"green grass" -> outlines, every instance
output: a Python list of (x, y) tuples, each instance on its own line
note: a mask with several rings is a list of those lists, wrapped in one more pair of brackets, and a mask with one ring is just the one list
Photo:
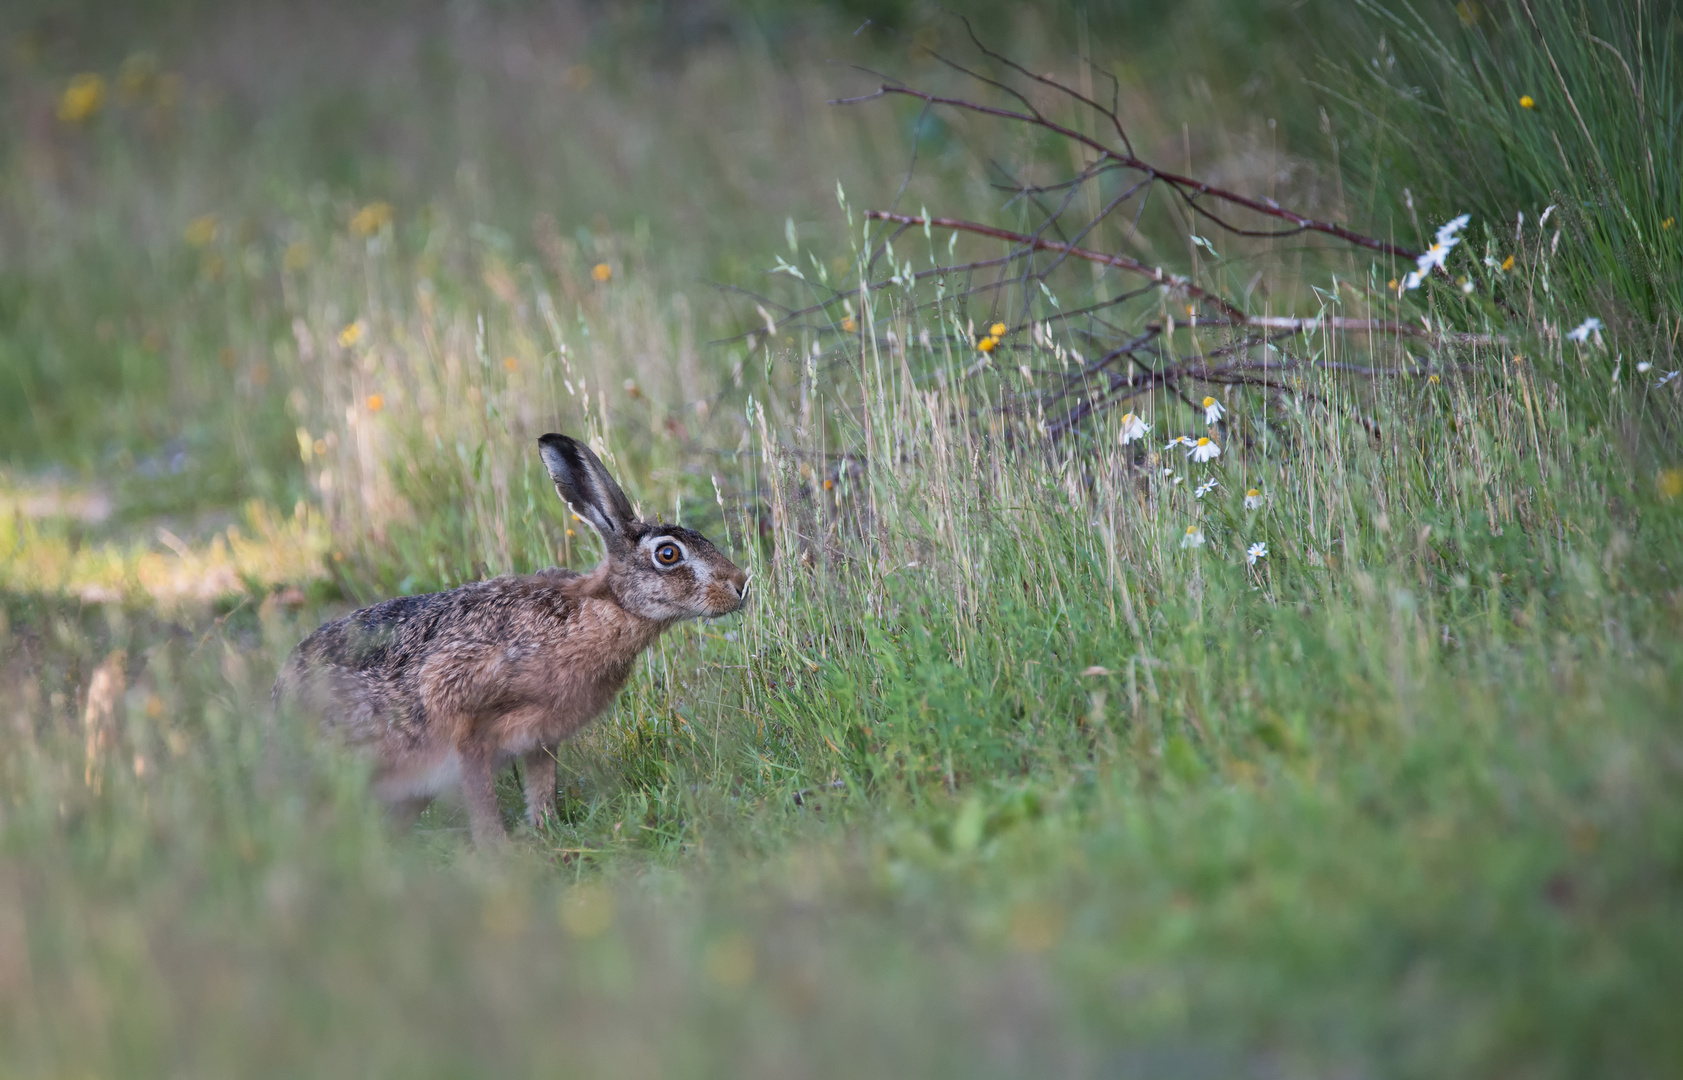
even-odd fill
[[(791, 341), (706, 343), (762, 324), (751, 303), (700, 287), (705, 276), (790, 298), (771, 256), (842, 275), (859, 256), (834, 192), (838, 173), (854, 210), (893, 198), (915, 111), (825, 112), (815, 103), (855, 84), (810, 62), (841, 53), (938, 81), (891, 42), (853, 42), (846, 14), (757, 12), (673, 43), (669, 25), (510, 6), (459, 24), (422, 9), (407, 53), (341, 44), (402, 38), (390, 11), (280, 32), (250, 12), (168, 8), (146, 25), (163, 69), (190, 72), (169, 142), (117, 98), (80, 128), (45, 115), (76, 70), (116, 71), (123, 29), (53, 31), (4, 71), (38, 124), (4, 151), (0, 309), (0, 373), (30, 390), (7, 398), (0, 512), (0, 1075), (1099, 1075), (1670, 1076), (1683, 1056), (1673, 1017), (1682, 998), (1683, 478), (1665, 301), (1632, 276), (1596, 270), (1601, 235), (1675, 271), (1675, 252), (1584, 210), (1558, 249), (1531, 225), (1508, 276), (1396, 298), (1381, 267), (1333, 250), (1221, 241), (1203, 280), (1236, 288), (1268, 268), (1270, 312), (1430, 317), (1511, 338), (1432, 355), (1434, 378), (1361, 379), (1335, 363), (1401, 363), (1400, 346), (1321, 332), (1290, 343), (1301, 395), (1234, 388), (1219, 460), (1194, 467), (1158, 449), (1193, 416), (1173, 397), (1137, 402), (1156, 442), (1119, 447), (1113, 414), (1054, 454), (1006, 411), (1068, 355), (1013, 339), (1012, 361), (977, 370), (966, 324), (991, 312), (891, 289), (852, 311), (877, 340), (790, 331)], [(559, 822), (492, 855), (470, 849), (461, 811), (440, 803), (412, 836), (393, 836), (366, 792), (362, 764), (267, 712), (273, 670), (303, 633), (359, 601), (597, 556), (555, 502), (530, 449), (543, 430), (595, 435), (641, 508), (705, 530), (755, 573), (756, 599), (743, 618), (678, 628), (649, 653), (610, 714), (563, 749)], [(1269, 129), (1265, 111), (1308, 91), (1252, 98), (1219, 53), (1251, 12), (1161, 55), (1091, 19), (1091, 49), (1124, 62), (1137, 142), (1177, 166), (1198, 123), (1193, 164), (1359, 225), (1383, 216), (1346, 197), (1383, 151), (1328, 147), (1301, 115)], [(908, 195), (937, 211), (994, 220), (976, 158), (1045, 161), (1047, 147), (956, 121), (928, 133), (933, 170)], [(1491, 238), (1535, 195), (1519, 150), (1476, 189)], [(1498, 147), (1506, 118), (1422, 111), (1407, 134)], [(1620, 304), (1603, 348), (1534, 330), (1568, 323), (1598, 289)], [(1031, 61), (1076, 75), (1056, 11), (1016, 26)], [(218, 73), (256, 35), (276, 58), (258, 86)], [(1083, 268), (1056, 280), (1066, 310), (1114, 287)], [(1594, 111), (1611, 147), (1648, 136), (1610, 101)], [(517, 48), (556, 33), (577, 53), (525, 67)], [(1145, 225), (1164, 265), (1181, 266), (1172, 216)], [(360, 236), (353, 215), (383, 198), (394, 220)], [(1179, 330), (1175, 350), (1219, 345), (1219, 330)], [(85, 491), (109, 494), (111, 514), (70, 513)], [(1178, 76), (1192, 57), (1213, 71), (1202, 89)], [(198, 247), (183, 233), (209, 212), (219, 224)], [(1291, 38), (1260, 40), (1257, 56), (1291, 57)], [(1485, 48), (1472, 27), (1444, 47)]]

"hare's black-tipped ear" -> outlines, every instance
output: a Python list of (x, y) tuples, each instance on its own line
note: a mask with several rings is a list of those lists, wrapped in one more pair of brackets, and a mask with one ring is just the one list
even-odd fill
[(539, 437), (540, 454), (561, 499), (590, 521), (605, 540), (611, 543), (628, 537), (630, 524), (635, 521), (635, 514), (626, 496), (597, 457), (586, 445), (566, 436), (552, 433)]

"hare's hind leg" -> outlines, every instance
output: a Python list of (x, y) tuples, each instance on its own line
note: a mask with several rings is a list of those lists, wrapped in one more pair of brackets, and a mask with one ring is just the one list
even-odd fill
[(523, 766), (527, 821), (534, 828), (541, 828), (543, 822), (553, 818), (555, 810), (558, 746), (539, 746), (523, 756)]
[(484, 847), (494, 846), (507, 840), (495, 791), (495, 748), (488, 741), (470, 737), (459, 745), (458, 751), (461, 763), (461, 789), (468, 813), (472, 837), (476, 845)]

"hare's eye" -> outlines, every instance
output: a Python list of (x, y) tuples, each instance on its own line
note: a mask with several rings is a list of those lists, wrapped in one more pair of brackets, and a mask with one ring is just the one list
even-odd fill
[(662, 566), (674, 566), (682, 560), (682, 552), (676, 544), (668, 542), (659, 545), (655, 548), (654, 556), (658, 564)]

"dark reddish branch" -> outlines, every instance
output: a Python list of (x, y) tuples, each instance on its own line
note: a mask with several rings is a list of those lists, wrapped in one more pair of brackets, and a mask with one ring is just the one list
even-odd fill
[(1136, 273), (1164, 286), (1178, 289), (1189, 296), (1218, 308), (1225, 317), (1237, 323), (1246, 322), (1246, 315), (1223, 298), (1196, 285), (1189, 280), (1125, 256), (1105, 253), (1078, 247), (1062, 242), (956, 219), (898, 214), (886, 211), (868, 210), (865, 215), (868, 219), (892, 222), (909, 227), (924, 226), (969, 232), (1009, 241), (1028, 248), (1055, 252)]
[[(1118, 152), (1096, 139), (1041, 116), (984, 105), (962, 99), (945, 97), (907, 87), (882, 84), (876, 93), (860, 97), (836, 100), (831, 104), (854, 104), (893, 94), (918, 98), (930, 104), (940, 104), (1037, 126), (1086, 146), (1110, 161), (1170, 185), (1187, 201), (1194, 204), (1198, 196), (1205, 196), (1264, 215), (1289, 222), (1298, 230), (1316, 232), (1332, 236), (1354, 245), (1408, 260), (1417, 260), (1421, 252), (1355, 232), (1334, 223), (1310, 218), (1279, 206), (1272, 201), (1248, 197), (1186, 176), (1162, 170), (1128, 152)], [(1206, 213), (1219, 225), (1242, 235), (1247, 234)]]

